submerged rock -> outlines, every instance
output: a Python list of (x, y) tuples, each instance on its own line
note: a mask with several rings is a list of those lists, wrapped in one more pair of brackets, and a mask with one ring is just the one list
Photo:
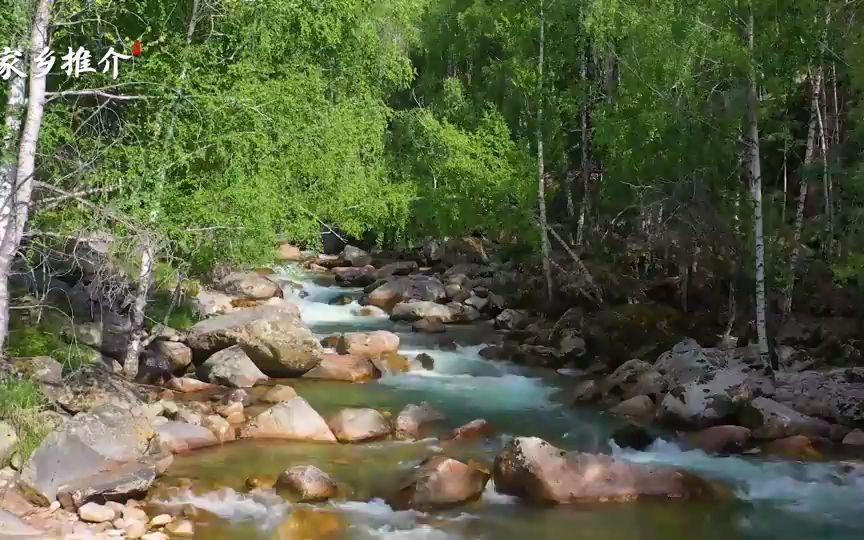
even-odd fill
[(338, 491), (338, 485), (331, 477), (316, 467), (307, 465), (308, 466), (296, 466), (283, 472), (276, 481), (274, 487), (278, 492), (286, 494), (300, 502), (320, 502), (335, 497)]
[(323, 418), (301, 397), (294, 398), (277, 404), (258, 415), (240, 430), (239, 437), (244, 438), (273, 439), (304, 440), (311, 440), (329, 442), (336, 442), (336, 438)]
[(720, 425), (711, 427), (696, 433), (683, 434), (682, 438), (685, 444), (690, 448), (698, 448), (708, 453), (723, 454), (741, 453), (747, 446), (752, 434), (751, 430), (743, 426), (729, 425)]
[(763, 447), (763, 451), (769, 456), (780, 457), (787, 459), (801, 460), (818, 459), (822, 457), (820, 452), (815, 448), (811, 439), (803, 435), (796, 435), (766, 443)]
[(215, 353), (199, 366), (198, 372), (201, 377), (213, 383), (236, 388), (249, 388), (268, 379), (248, 356), (241, 346), (235, 345)]
[(442, 333), (446, 332), (446, 327), (440, 317), (426, 317), (416, 321), (412, 325), (412, 330), (416, 332), (432, 334), (437, 333)]
[(616, 430), (612, 435), (612, 439), (617, 446), (621, 448), (629, 448), (639, 451), (643, 451), (649, 448), (655, 441), (658, 438), (641, 426), (633, 423), (629, 423), (623, 427)]
[(655, 467), (618, 461), (609, 456), (563, 451), (536, 437), (518, 437), (496, 457), (493, 475), (497, 491), (524, 498), (536, 503), (570, 503), (588, 501), (602, 502), (609, 501), (630, 501), (647, 497), (682, 499), (711, 497), (717, 494), (715, 486), (693, 474), (679, 470)]
[(475, 419), (468, 423), (453, 430), (447, 438), (453, 440), (459, 440), (483, 438), (489, 437), (494, 433), (494, 429), (490, 423), (484, 419)]
[(443, 285), (437, 278), (419, 275), (396, 278), (381, 285), (368, 294), (367, 303), (388, 311), (400, 302), (406, 302), (411, 300), (436, 302), (446, 297), (446, 293)]
[(302, 322), (298, 307), (278, 298), (260, 306), (223, 315), (197, 323), (189, 332), (188, 343), (196, 357), (202, 361), (219, 351), (239, 344), (263, 373), (274, 376), (295, 376), (307, 372), (319, 363), (323, 350), (319, 342)]
[(368, 358), (353, 355), (324, 354), (320, 363), (302, 376), (305, 378), (335, 380), (349, 382), (360, 382), (377, 378), (379, 375), (378, 371)]
[(182, 453), (201, 448), (218, 445), (219, 441), (212, 431), (204, 427), (190, 423), (174, 421), (169, 421), (163, 423), (157, 427), (158, 440), (161, 448), (165, 451), (175, 454)]
[(328, 424), (339, 442), (348, 443), (359, 442), (379, 439), (387, 437), (392, 429), (387, 419), (377, 410), (368, 408), (364, 409), (349, 408), (342, 410), (330, 419)]
[(397, 498), (398, 506), (424, 509), (429, 508), (448, 507), (479, 499), (482, 494), (489, 477), (488, 473), (454, 459), (442, 456), (435, 456), (422, 463), (401, 488)]

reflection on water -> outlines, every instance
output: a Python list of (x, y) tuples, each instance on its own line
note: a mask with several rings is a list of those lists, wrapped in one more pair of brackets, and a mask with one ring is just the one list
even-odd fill
[[(296, 298), (306, 322), (319, 337), (338, 332), (384, 328), (401, 334), (403, 355), (427, 353), (435, 359), (434, 371), (408, 373), (365, 384), (301, 380), (287, 381), (325, 417), (345, 407), (374, 407), (396, 415), (405, 404), (426, 401), (448, 415), (438, 434), (479, 417), (487, 419), (500, 435), (491, 441), (466, 444), (432, 440), (410, 443), (388, 441), (357, 445), (243, 441), (179, 457), (153, 494), (153, 499), (176, 506), (198, 507), (198, 540), (332, 540), (399, 539), (560, 540), (807, 539), (856, 540), (864, 537), (864, 473), (854, 474), (836, 464), (775, 462), (743, 457), (717, 458), (662, 442), (643, 453), (609, 447), (609, 436), (619, 422), (594, 408), (573, 408), (559, 400), (558, 387), (571, 381), (548, 373), (538, 374), (501, 362), (488, 362), (479, 356), (477, 343), (494, 341), (490, 325), (453, 329), (443, 336), (418, 336), (406, 325), (394, 325), (385, 317), (359, 317), (351, 313), (358, 305), (331, 306), (327, 303), (347, 290), (314, 285), (294, 268), (279, 273), (286, 279), (304, 284), (305, 298)], [(647, 501), (630, 504), (593, 504), (535, 508), (495, 492), (490, 482), (481, 500), (452, 510), (432, 513), (393, 510), (386, 501), (395, 494), (404, 476), (420, 461), (436, 452), (489, 465), (498, 449), (513, 435), (538, 435), (564, 448), (615, 453), (622, 459), (682, 467), (734, 485), (739, 500), (712, 502)], [(274, 477), (287, 468), (299, 464), (315, 464), (341, 483), (339, 500), (315, 506), (287, 503), (270, 490), (246, 491), (245, 482), (250, 475)], [(192, 490), (172, 488), (182, 479), (192, 480)], [(359, 298), (359, 289), (347, 291)]]

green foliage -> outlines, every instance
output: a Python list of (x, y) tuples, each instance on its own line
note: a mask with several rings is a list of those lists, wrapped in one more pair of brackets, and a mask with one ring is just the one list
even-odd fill
[(22, 461), (27, 459), (50, 431), (50, 427), (41, 419), (39, 413), (45, 410), (46, 400), (38, 384), (30, 380), (6, 377), (0, 377), (0, 418), (10, 423), (15, 430), (19, 440), (17, 444), (16, 451)]
[(61, 337), (61, 332), (46, 322), (38, 325), (32, 325), (20, 319), (13, 318), (10, 327), (9, 337), (6, 347), (6, 354), (12, 357), (24, 357), (47, 356), (51, 357), (62, 364), (65, 372), (71, 372), (90, 362), (92, 355), (88, 355), (81, 345), (66, 343)]

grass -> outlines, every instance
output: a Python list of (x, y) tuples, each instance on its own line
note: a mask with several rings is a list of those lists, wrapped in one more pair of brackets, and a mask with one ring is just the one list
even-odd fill
[[(173, 291), (157, 290), (153, 295), (147, 307), (147, 326), (150, 327), (157, 323), (162, 323), (169, 308), (172, 300)], [(198, 319), (190, 303), (185, 301), (181, 301), (175, 306), (167, 320), (167, 326), (179, 330), (189, 330), (198, 320)]]
[(0, 417), (13, 426), (19, 439), (16, 448), (19, 458), (23, 464), (51, 430), (50, 426), (40, 417), (40, 413), (44, 410), (47, 402), (38, 384), (28, 379), (4, 378), (0, 380)]
[(12, 319), (8, 343), (6, 349), (6, 354), (11, 357), (23, 357), (50, 356), (62, 364), (65, 372), (73, 372), (89, 362), (92, 356), (82, 351), (78, 345), (66, 343), (61, 336), (61, 332), (46, 325), (28, 325), (25, 321)]

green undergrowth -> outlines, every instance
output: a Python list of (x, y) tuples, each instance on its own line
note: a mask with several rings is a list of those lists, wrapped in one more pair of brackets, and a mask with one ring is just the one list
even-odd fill
[(45, 410), (47, 401), (38, 383), (27, 379), (9, 377), (0, 379), (0, 418), (9, 423), (15, 430), (18, 437), (18, 441), (15, 449), (21, 462), (25, 461), (39, 445), (51, 430), (51, 426), (40, 417), (40, 413)]
[(47, 322), (31, 324), (19, 319), (13, 319), (10, 326), (9, 338), (6, 348), (6, 355), (15, 358), (23, 358), (39, 356), (50, 356), (62, 364), (65, 373), (73, 372), (92, 361), (94, 354), (90, 352), (82, 345), (66, 343), (62, 338), (62, 332)]
[[(170, 308), (173, 291), (157, 290), (149, 301), (147, 307), (147, 327), (151, 329), (153, 325), (162, 323)], [(180, 301), (171, 311), (165, 325), (178, 330), (187, 330), (193, 326), (198, 320), (194, 310), (189, 302), (185, 301)]]

